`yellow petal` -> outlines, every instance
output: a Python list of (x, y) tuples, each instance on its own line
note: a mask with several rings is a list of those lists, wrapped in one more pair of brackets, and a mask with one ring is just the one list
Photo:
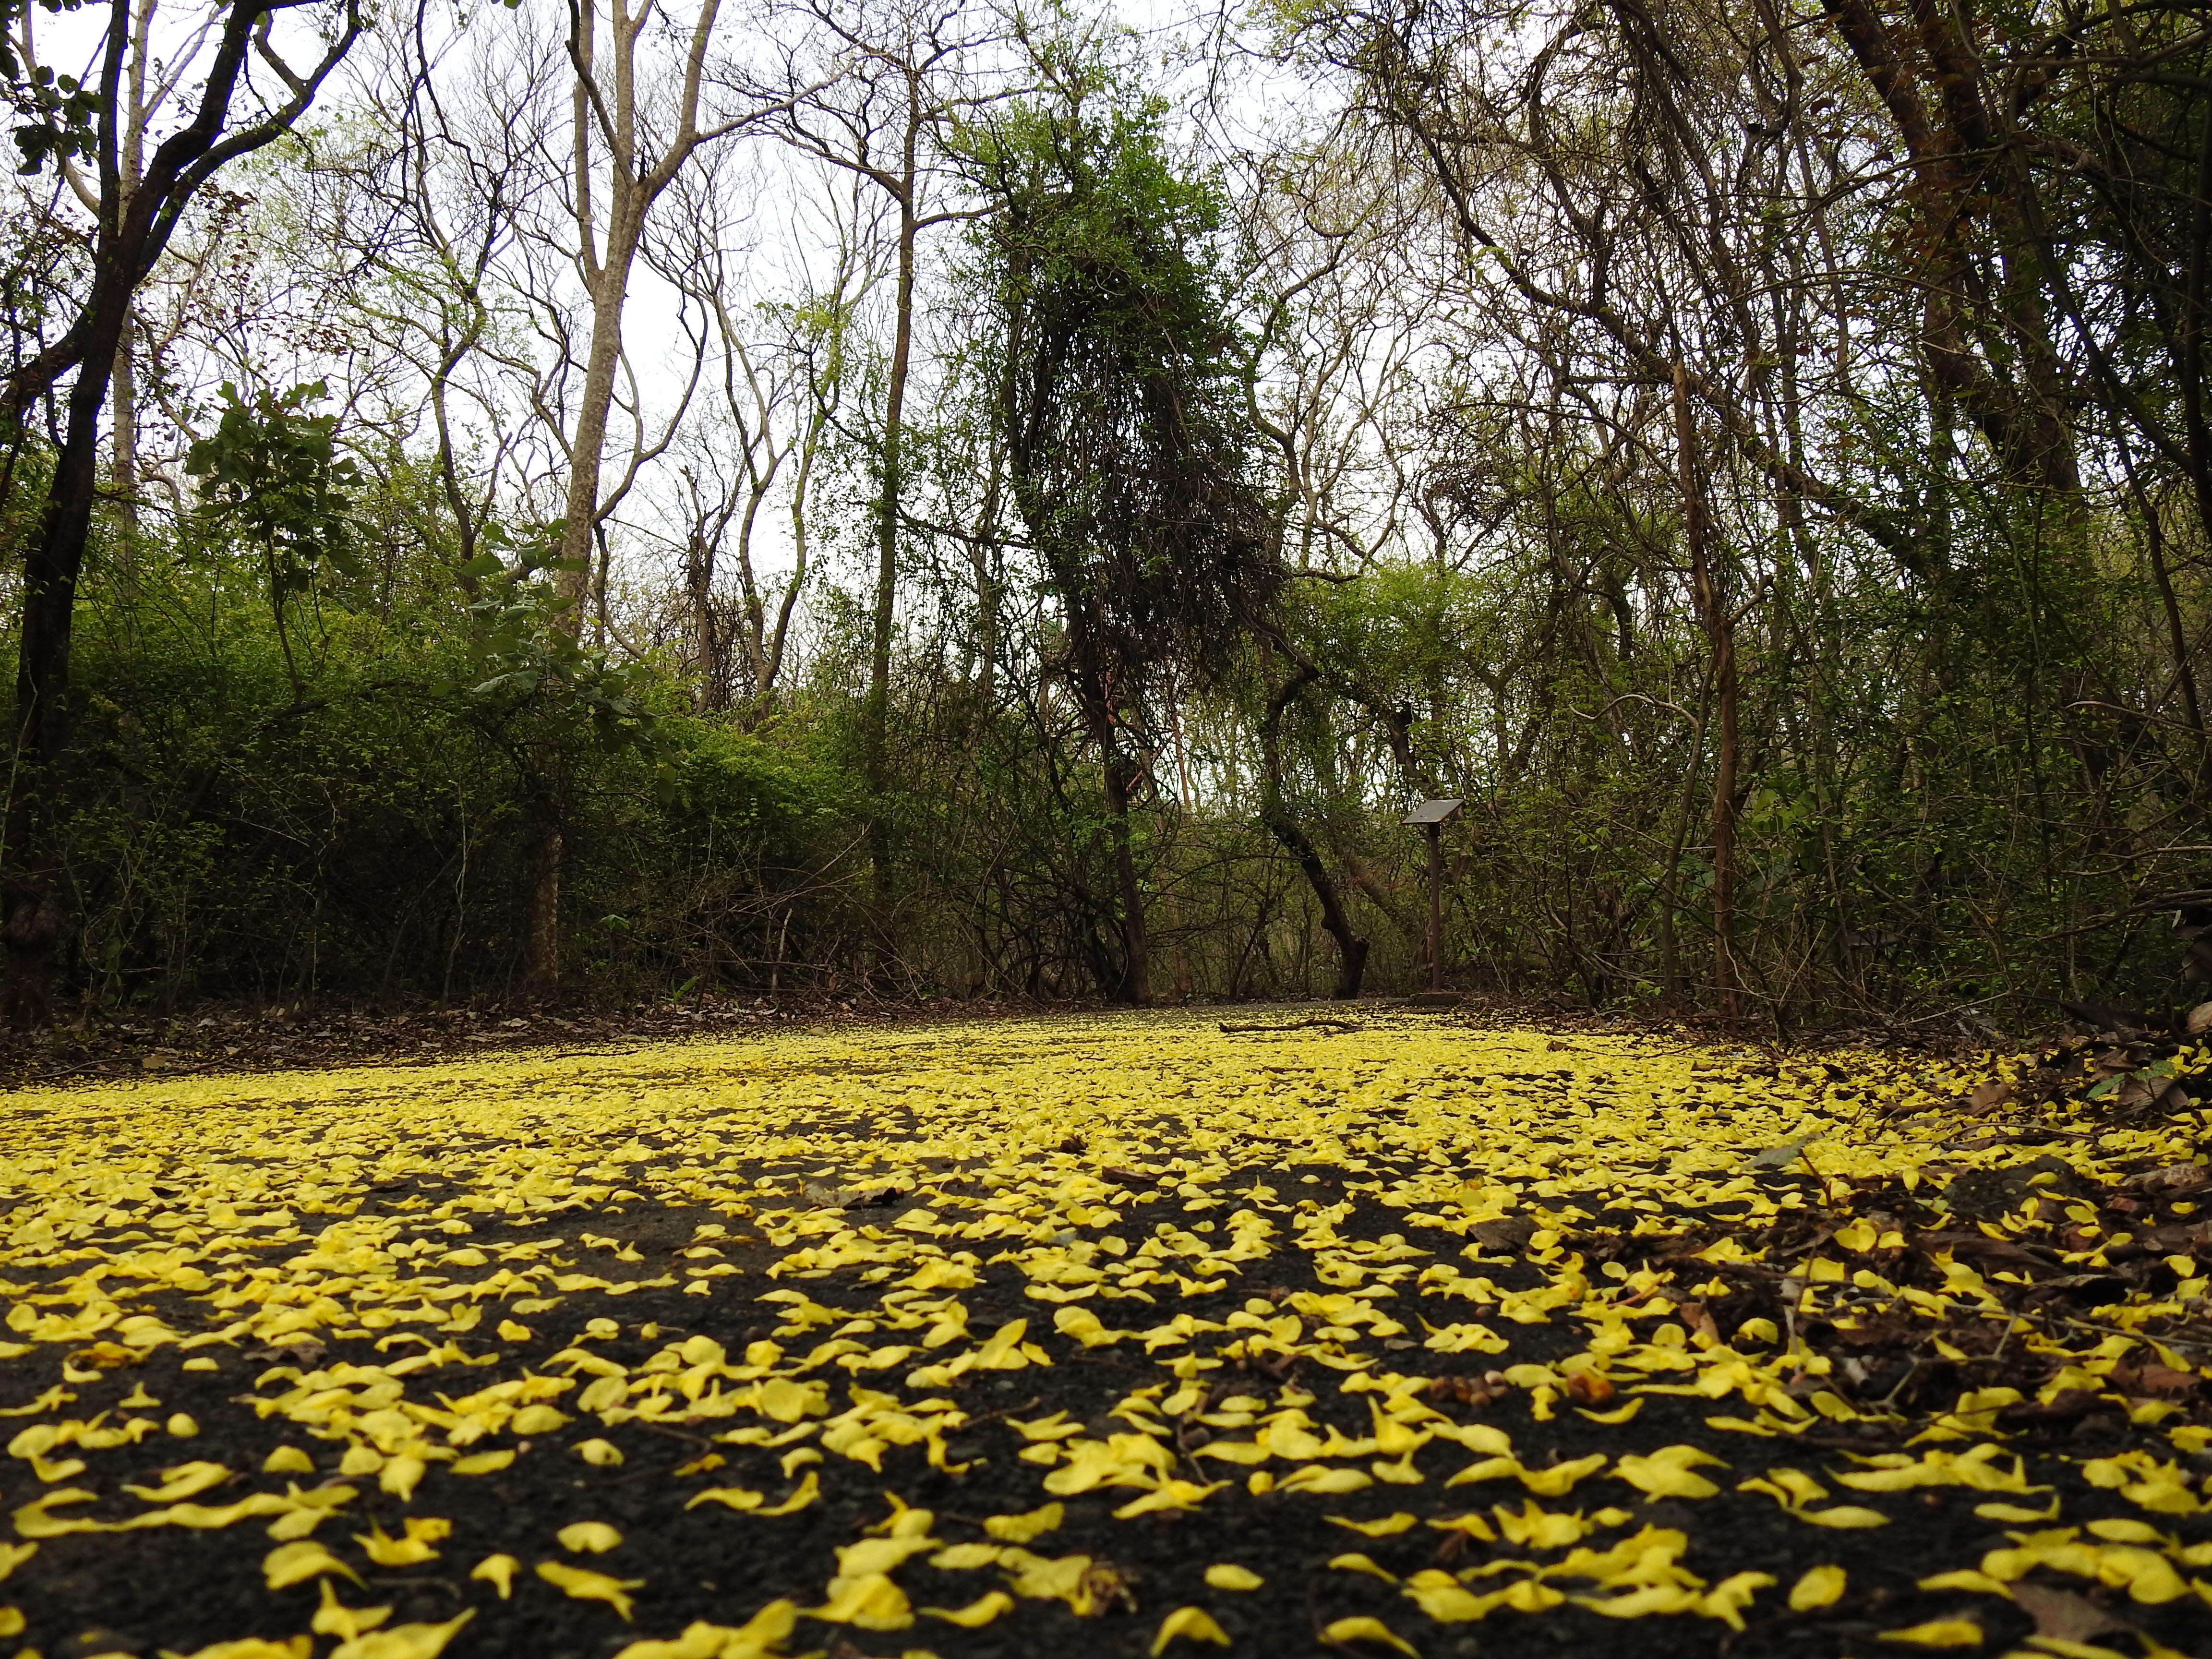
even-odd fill
[(611, 1576), (554, 1561), (538, 1563), (535, 1573), (573, 1598), (604, 1601), (614, 1608), (625, 1621), (630, 1618), (632, 1601), (627, 1592), (642, 1586), (644, 1580), (617, 1580)]
[(617, 1467), (624, 1462), (623, 1454), (611, 1443), (602, 1438), (594, 1437), (578, 1443), (574, 1449), (586, 1462), (598, 1467)]
[(1410, 1513), (1399, 1512), (1378, 1520), (1361, 1521), (1337, 1516), (1325, 1516), (1328, 1522), (1371, 1538), (1395, 1535), (1409, 1529), (1416, 1524), (1416, 1517)]
[(426, 1462), (415, 1456), (401, 1455), (390, 1457), (378, 1473), (380, 1490), (399, 1498), (403, 1503), (410, 1500), (427, 1468)]
[(1777, 1581), (1771, 1575), (1756, 1571), (1742, 1571), (1729, 1576), (1698, 1599), (1697, 1609), (1706, 1616), (1719, 1619), (1740, 1633), (1746, 1628), (1741, 1613), (1750, 1605), (1759, 1589), (1773, 1585)]
[(690, 1623), (681, 1635), (673, 1640), (642, 1639), (630, 1643), (617, 1651), (613, 1659), (721, 1659), (727, 1651), (750, 1656), (764, 1651), (759, 1645), (738, 1645), (738, 1632), (702, 1620)]
[(1331, 1569), (1360, 1572), (1380, 1578), (1385, 1582), (1395, 1584), (1399, 1582), (1397, 1576), (1382, 1568), (1363, 1553), (1346, 1553), (1331, 1559), (1327, 1564)]
[(793, 1513), (808, 1506), (818, 1498), (820, 1490), (819, 1478), (816, 1471), (809, 1470), (803, 1481), (781, 1504), (754, 1511), (761, 1516), (776, 1516)]
[(230, 1478), (230, 1471), (222, 1464), (207, 1462), (194, 1462), (161, 1470), (162, 1482), (156, 1487), (125, 1483), (124, 1490), (152, 1503), (170, 1504), (195, 1495)]
[(373, 1607), (351, 1607), (340, 1603), (327, 1576), (319, 1580), (320, 1606), (311, 1621), (311, 1629), (317, 1634), (334, 1635), (349, 1641), (384, 1624), (392, 1610), (390, 1606)]
[(794, 1626), (799, 1614), (794, 1602), (781, 1598), (764, 1606), (742, 1626), (733, 1629), (695, 1620), (675, 1642), (637, 1642), (622, 1649), (614, 1659), (756, 1659), (778, 1653)]
[(513, 1449), (501, 1449), (463, 1456), (446, 1466), (450, 1473), (468, 1477), (495, 1473), (507, 1468), (515, 1461), (516, 1454)]
[(1934, 1575), (1917, 1580), (1917, 1588), (1929, 1591), (1963, 1590), (1977, 1593), (2008, 1596), (2013, 1593), (2004, 1582), (1987, 1573), (1973, 1569), (1960, 1569)]
[(1583, 1477), (1595, 1474), (1604, 1468), (1608, 1460), (1604, 1454), (1599, 1453), (1562, 1462), (1540, 1470), (1520, 1469), (1519, 1476), (1527, 1490), (1539, 1497), (1561, 1497)]
[(1006, 1553), (1001, 1547), (975, 1542), (949, 1547), (929, 1557), (930, 1565), (941, 1570), (956, 1571), (970, 1571), (998, 1563)]
[(757, 1510), (765, 1500), (763, 1493), (741, 1487), (719, 1487), (704, 1489), (694, 1494), (685, 1505), (687, 1510), (703, 1503), (719, 1503), (738, 1510)]
[(1832, 1605), (1840, 1599), (1846, 1587), (1847, 1573), (1842, 1566), (1832, 1565), (1824, 1565), (1811, 1568), (1802, 1574), (1790, 1592), (1789, 1605), (1793, 1611), (1808, 1611)]
[(1196, 1606), (1186, 1606), (1170, 1612), (1163, 1620), (1149, 1651), (1155, 1659), (1174, 1641), (1179, 1638), (1229, 1646), (1231, 1639), (1209, 1613)]
[(1322, 1639), (1332, 1644), (1344, 1644), (1357, 1640), (1378, 1642), (1407, 1656), (1409, 1659), (1419, 1659), (1418, 1651), (1408, 1643), (1393, 1632), (1378, 1619), (1370, 1616), (1354, 1616), (1337, 1620), (1327, 1626), (1322, 1632)]
[(1840, 1529), (1873, 1528), (1888, 1524), (1888, 1517), (1878, 1511), (1859, 1506), (1838, 1505), (1818, 1510), (1801, 1509), (1790, 1511), (1797, 1519), (1822, 1527)]
[(1981, 1627), (1973, 1621), (1961, 1617), (1932, 1620), (1903, 1629), (1880, 1633), (1881, 1641), (1940, 1648), (1980, 1646), (1984, 1638)]
[(337, 1572), (359, 1583), (358, 1575), (324, 1546), (308, 1540), (283, 1545), (264, 1557), (264, 1570), (268, 1589), (281, 1589), (325, 1573)]
[(1018, 1514), (988, 1516), (982, 1523), (988, 1536), (1013, 1543), (1024, 1544), (1046, 1533), (1058, 1528), (1063, 1522), (1066, 1511), (1064, 1504), (1053, 1501), (1035, 1510)]
[(411, 1624), (370, 1632), (335, 1648), (328, 1659), (436, 1659), (453, 1637), (476, 1613), (472, 1607), (443, 1624)]
[(1308, 1463), (1276, 1483), (1275, 1491), (1301, 1492), (1323, 1495), (1341, 1495), (1365, 1489), (1373, 1484), (1371, 1477), (1364, 1471)]
[(1651, 1501), (1665, 1498), (1699, 1498), (1715, 1496), (1720, 1489), (1711, 1481), (1691, 1471), (1699, 1465), (1727, 1466), (1718, 1457), (1692, 1446), (1676, 1444), (1646, 1455), (1632, 1455), (1621, 1457), (1614, 1466), (1613, 1475), (1643, 1491)]
[(1250, 1591), (1261, 1587), (1266, 1581), (1260, 1576), (1240, 1565), (1226, 1563), (1218, 1563), (1208, 1566), (1204, 1576), (1204, 1582), (1212, 1589), (1233, 1591)]
[(312, 1474), (315, 1470), (312, 1456), (299, 1448), (288, 1444), (277, 1448), (270, 1454), (262, 1465), (262, 1472), (272, 1474)]
[(924, 1613), (968, 1629), (980, 1628), (1016, 1605), (1012, 1597), (1000, 1590), (994, 1590), (958, 1609), (925, 1607), (920, 1610)]
[(1618, 1425), (1628, 1422), (1637, 1415), (1644, 1402), (1642, 1395), (1631, 1399), (1624, 1405), (1607, 1411), (1601, 1412), (1576, 1407), (1577, 1413), (1593, 1422), (1606, 1425)]
[(884, 1572), (872, 1572), (833, 1579), (829, 1597), (823, 1607), (805, 1610), (809, 1616), (836, 1623), (848, 1623), (862, 1629), (892, 1630), (910, 1626), (914, 1620), (906, 1594)]
[(2013, 1504), (1993, 1501), (1976, 1504), (1973, 1511), (1978, 1517), (2019, 1525), (2031, 1525), (2056, 1520), (2059, 1509), (2059, 1500), (2055, 1494), (2050, 1504), (2041, 1509), (2033, 1509)]
[(422, 1537), (410, 1534), (395, 1539), (385, 1534), (380, 1527), (373, 1525), (370, 1533), (353, 1534), (374, 1565), (383, 1567), (401, 1567), (418, 1565), (434, 1559), (439, 1554)]
[(521, 1564), (511, 1554), (495, 1553), (483, 1559), (471, 1572), (470, 1578), (485, 1580), (495, 1586), (501, 1600), (510, 1599), (513, 1576)]
[(623, 1535), (614, 1528), (605, 1523), (594, 1522), (576, 1522), (561, 1528), (556, 1535), (561, 1546), (568, 1551), (603, 1553), (620, 1546)]

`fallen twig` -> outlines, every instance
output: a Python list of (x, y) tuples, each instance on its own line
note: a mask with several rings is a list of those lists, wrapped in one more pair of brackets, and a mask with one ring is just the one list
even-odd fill
[(1224, 1034), (1238, 1034), (1286, 1032), (1307, 1029), (1325, 1028), (1351, 1032), (1364, 1030), (1364, 1026), (1353, 1021), (1321, 1017), (1284, 1024), (1244, 1024), (1220, 1023), (1218, 1028)]

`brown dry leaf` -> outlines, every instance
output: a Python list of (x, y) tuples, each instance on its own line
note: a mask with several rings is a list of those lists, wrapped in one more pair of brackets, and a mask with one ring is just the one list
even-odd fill
[(2069, 1642), (2085, 1642), (2101, 1632), (2131, 1630), (2133, 1626), (2074, 1592), (2024, 1581), (2012, 1586), (2014, 1601), (2037, 1621), (2036, 1637)]
[(1978, 1085), (1971, 1091), (1967, 1097), (1967, 1111), (1972, 1115), (1984, 1115), (2009, 1103), (2014, 1097), (2014, 1085), (2002, 1080), (1993, 1079)]
[(2212, 1185), (2212, 1167), (2196, 1163), (2185, 1163), (2170, 1165), (2147, 1172), (2126, 1183), (2129, 1187), (2149, 1194), (2172, 1196), (2188, 1193)]
[(1680, 1304), (1678, 1314), (1681, 1320), (1692, 1330), (1705, 1336), (1717, 1344), (1722, 1340), (1717, 1322), (1703, 1302), (1692, 1301)]

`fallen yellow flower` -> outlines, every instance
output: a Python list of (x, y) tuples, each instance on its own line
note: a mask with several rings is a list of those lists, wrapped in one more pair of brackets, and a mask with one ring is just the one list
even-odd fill
[(554, 1561), (540, 1562), (535, 1569), (538, 1577), (558, 1588), (571, 1598), (606, 1602), (626, 1621), (631, 1617), (632, 1601), (627, 1592), (642, 1586), (645, 1580), (618, 1580), (607, 1575)]
[(510, 1599), (513, 1576), (521, 1565), (513, 1555), (502, 1553), (487, 1556), (473, 1568), (469, 1575), (471, 1580), (483, 1580), (493, 1585), (502, 1601)]
[(1036, 1510), (1017, 1514), (987, 1516), (982, 1523), (988, 1536), (1012, 1543), (1024, 1544), (1045, 1533), (1056, 1529), (1062, 1524), (1066, 1512), (1065, 1504), (1052, 1501)]
[(1846, 1588), (1847, 1576), (1845, 1570), (1839, 1565), (1824, 1565), (1809, 1569), (1801, 1576), (1790, 1592), (1789, 1605), (1793, 1611), (1810, 1611), (1832, 1605), (1841, 1598)]
[(1378, 1619), (1371, 1616), (1353, 1616), (1335, 1620), (1323, 1628), (1322, 1637), (1325, 1642), (1340, 1645), (1354, 1641), (1378, 1642), (1407, 1656), (1409, 1659), (1419, 1659), (1418, 1650), (1394, 1632)]
[(325, 1573), (338, 1573), (358, 1583), (362, 1581), (353, 1570), (321, 1544), (309, 1540), (283, 1545), (265, 1556), (263, 1565), (265, 1582), (270, 1590), (281, 1589)]
[(1982, 1627), (1969, 1619), (1952, 1618), (1932, 1620), (1899, 1630), (1880, 1632), (1879, 1640), (1936, 1648), (1978, 1647), (1984, 1639)]
[(920, 1609), (923, 1613), (967, 1629), (980, 1628), (1016, 1605), (1013, 1598), (1003, 1591), (993, 1590), (958, 1609), (925, 1607)]
[(1164, 1618), (1148, 1651), (1156, 1659), (1173, 1640), (1181, 1639), (1206, 1642), (1224, 1646), (1230, 1645), (1230, 1638), (1203, 1608), (1188, 1606), (1174, 1610)]
[(1632, 1455), (1621, 1457), (1615, 1464), (1612, 1474), (1644, 1492), (1649, 1502), (1662, 1498), (1704, 1498), (1716, 1496), (1721, 1489), (1708, 1479), (1692, 1472), (1699, 1466), (1727, 1467), (1722, 1459), (1698, 1448), (1677, 1443), (1646, 1455)]
[(374, 1632), (347, 1641), (333, 1650), (328, 1659), (437, 1659), (456, 1633), (476, 1615), (472, 1607), (441, 1624), (411, 1624)]

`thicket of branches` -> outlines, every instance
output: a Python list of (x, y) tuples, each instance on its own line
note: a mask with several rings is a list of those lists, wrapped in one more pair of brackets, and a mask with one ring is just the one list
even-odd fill
[(1410, 799), (1464, 798), (1446, 833), (1448, 977), (1470, 988), (1803, 1021), (2032, 1022), (2057, 999), (2182, 1003), (2194, 925), (2212, 921), (2212, 446), (2204, 339), (2212, 247), (2212, 10), (2190, 4), (1312, 0), (1127, 34), (1100, 15), (882, 0), (506, 8), (138, 0), (60, 14), (9, 0), (4, 76), (25, 164), (0, 232), (6, 287), (0, 572), (16, 688), (0, 908), (14, 1018), (188, 1000), (657, 994), (690, 987), (1141, 998), (1407, 988), (1424, 975), (1421, 842), (1398, 823)]

